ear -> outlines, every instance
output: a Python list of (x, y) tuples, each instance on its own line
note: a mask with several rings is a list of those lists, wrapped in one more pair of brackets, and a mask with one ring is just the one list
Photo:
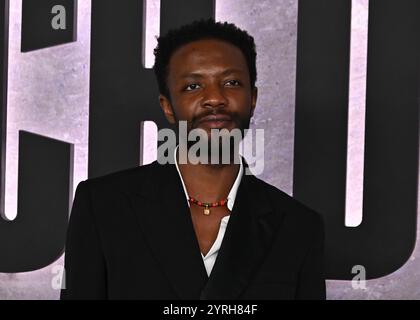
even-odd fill
[(255, 108), (256, 108), (258, 93), (258, 88), (256, 87), (255, 86), (252, 90), (252, 95), (251, 108), (250, 117), (252, 117), (254, 113)]
[(174, 114), (172, 106), (170, 100), (165, 96), (161, 94), (160, 93), (159, 98), (160, 105), (165, 115), (165, 116), (169, 123), (174, 124), (176, 123), (176, 118)]

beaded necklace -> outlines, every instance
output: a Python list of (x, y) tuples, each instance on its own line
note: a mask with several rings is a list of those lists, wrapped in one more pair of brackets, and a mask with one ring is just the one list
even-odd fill
[(197, 200), (192, 197), (189, 197), (188, 201), (199, 206), (204, 207), (204, 215), (210, 215), (210, 207), (214, 207), (223, 206), (227, 204), (227, 200), (229, 199), (225, 199), (215, 202), (211, 203), (207, 203), (201, 202)]

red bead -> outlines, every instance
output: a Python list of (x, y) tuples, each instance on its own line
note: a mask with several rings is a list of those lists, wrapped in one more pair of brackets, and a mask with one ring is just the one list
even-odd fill
[(223, 206), (227, 203), (227, 199), (223, 199), (219, 201), (211, 203), (204, 203), (193, 198), (194, 197), (189, 197), (189, 199), (188, 200), (193, 203), (203, 207), (212, 207)]

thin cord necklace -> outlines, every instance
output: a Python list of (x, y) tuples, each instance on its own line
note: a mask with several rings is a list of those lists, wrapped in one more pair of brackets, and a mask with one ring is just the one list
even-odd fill
[(188, 201), (199, 206), (204, 207), (204, 215), (210, 215), (210, 207), (216, 207), (223, 206), (227, 204), (228, 199), (224, 199), (216, 202), (211, 203), (207, 203), (201, 202), (197, 200), (192, 197), (189, 197)]

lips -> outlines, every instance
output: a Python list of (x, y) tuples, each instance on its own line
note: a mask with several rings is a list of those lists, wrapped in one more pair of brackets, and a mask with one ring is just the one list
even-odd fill
[(200, 119), (199, 123), (206, 122), (212, 121), (210, 122), (217, 121), (230, 121), (232, 120), (230, 116), (226, 115), (210, 115), (206, 116), (201, 119)]
[(222, 128), (228, 126), (232, 120), (231, 116), (225, 115), (209, 115), (199, 119), (201, 120), (197, 123), (201, 126), (212, 128)]

